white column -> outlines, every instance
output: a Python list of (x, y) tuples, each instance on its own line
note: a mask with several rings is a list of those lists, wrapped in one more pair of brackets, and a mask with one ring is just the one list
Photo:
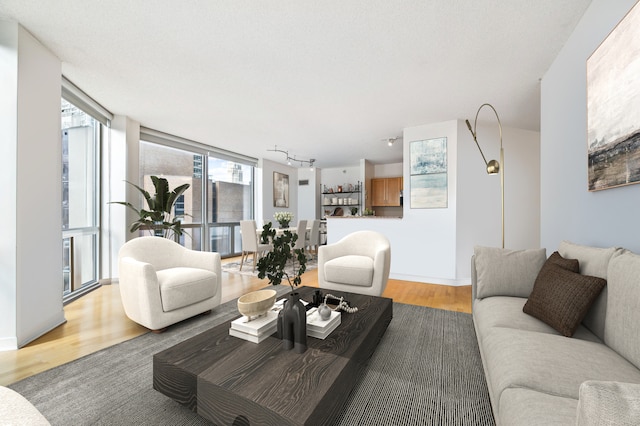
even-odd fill
[(16, 349), (65, 322), (62, 304), (62, 246), (61, 215), (62, 191), (61, 187), (62, 155), (60, 131), (61, 67), (60, 61), (25, 30), (16, 23), (0, 21), (0, 91), (3, 95), (0, 99), (0, 156), (3, 160), (3, 166), (0, 170), (0, 180), (3, 184), (3, 207), (0, 211), (0, 219), (3, 224), (3, 237), (0, 242), (0, 350)]
[(135, 236), (129, 232), (129, 225), (137, 219), (134, 212), (124, 206), (117, 204), (108, 204), (112, 201), (127, 201), (136, 206), (139, 202), (139, 192), (126, 182), (139, 183), (139, 159), (140, 123), (132, 120), (125, 116), (117, 115), (112, 119), (110, 135), (105, 145), (107, 147), (103, 152), (103, 198), (104, 202), (102, 206), (103, 219), (102, 226), (103, 243), (102, 248), (102, 266), (104, 278), (118, 278), (118, 267), (117, 262), (119, 250), (124, 243)]

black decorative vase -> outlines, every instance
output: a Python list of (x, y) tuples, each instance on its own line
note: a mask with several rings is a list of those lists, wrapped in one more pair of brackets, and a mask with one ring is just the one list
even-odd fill
[(289, 222), (287, 221), (279, 221), (279, 225), (280, 229), (285, 229), (289, 227)]
[(305, 352), (307, 348), (306, 333), (306, 309), (300, 299), (298, 292), (289, 293), (282, 309), (279, 314), (278, 323), (278, 333), (281, 337), (286, 350), (294, 349), (297, 353), (301, 353)]

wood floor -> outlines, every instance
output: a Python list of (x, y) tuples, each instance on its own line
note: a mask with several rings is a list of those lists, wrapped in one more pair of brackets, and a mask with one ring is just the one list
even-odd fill
[[(124, 313), (117, 284), (103, 286), (65, 306), (64, 310), (67, 322), (19, 350), (0, 352), (0, 385), (8, 385), (22, 379), (143, 334), (150, 331), (128, 319)], [(396, 280), (391, 279), (388, 284), (383, 296), (391, 298), (396, 302), (463, 312), (471, 313), (471, 286), (446, 286)], [(268, 282), (251, 276), (223, 273), (222, 303), (232, 300), (248, 292), (268, 286)], [(305, 273), (303, 277), (303, 285), (317, 287), (317, 269)]]

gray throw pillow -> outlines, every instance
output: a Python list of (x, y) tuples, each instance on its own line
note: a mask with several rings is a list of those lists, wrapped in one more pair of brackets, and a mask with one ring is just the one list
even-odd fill
[(474, 251), (476, 272), (477, 276), (477, 298), (481, 299), (493, 296), (501, 296), (528, 297), (532, 290), (536, 278), (542, 266), (546, 260), (546, 249), (537, 249), (517, 250), (475, 246)]

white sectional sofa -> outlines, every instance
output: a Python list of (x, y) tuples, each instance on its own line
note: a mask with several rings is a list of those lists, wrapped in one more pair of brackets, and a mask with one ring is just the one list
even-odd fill
[[(602, 425), (607, 424), (640, 425), (640, 256), (621, 248), (601, 248), (582, 246), (563, 241), (555, 254), (548, 259), (544, 249), (519, 251), (476, 246), (472, 262), (473, 318), (488, 385), (494, 416), (498, 425)], [(583, 300), (584, 293), (590, 291), (596, 295), (593, 304)], [(527, 310), (538, 316), (532, 316), (522, 310)], [(606, 282), (603, 291), (598, 289)]]

